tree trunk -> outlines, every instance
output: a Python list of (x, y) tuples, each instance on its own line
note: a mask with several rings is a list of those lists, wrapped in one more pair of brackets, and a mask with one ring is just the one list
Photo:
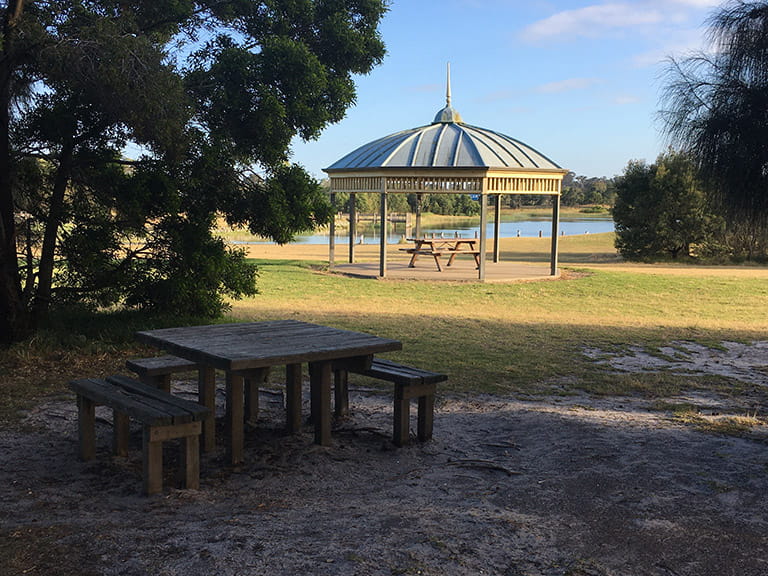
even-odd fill
[(32, 328), (30, 316), (23, 300), (18, 265), (16, 245), (15, 212), (12, 185), (12, 161), (9, 136), (13, 70), (14, 70), (14, 48), (17, 26), (23, 11), (24, 0), (12, 0), (7, 3), (3, 24), (3, 37), (4, 41), (0, 50), (0, 347), (8, 347), (12, 342), (20, 340), (28, 336)]
[(49, 310), (52, 292), (52, 281), (55, 264), (56, 250), (58, 231), (61, 225), (65, 195), (69, 181), (72, 164), (73, 150), (73, 144), (71, 140), (64, 145), (60, 155), (58, 167), (50, 201), (49, 212), (46, 222), (40, 257), (38, 285), (32, 307), (34, 321), (38, 324), (46, 318)]

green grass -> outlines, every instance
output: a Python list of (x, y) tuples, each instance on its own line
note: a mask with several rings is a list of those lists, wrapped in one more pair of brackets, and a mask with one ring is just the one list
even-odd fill
[(293, 261), (260, 260), (260, 296), (234, 304), (232, 316), (239, 321), (289, 317), (375, 333), (402, 340), (404, 349), (391, 357), (427, 368), (447, 371), (451, 376), (446, 388), (455, 392), (528, 394), (567, 393), (579, 389), (601, 394), (639, 393), (650, 396), (672, 394), (691, 386), (723, 390), (733, 385), (718, 379), (672, 375), (610, 374), (581, 354), (585, 346), (619, 351), (635, 344), (653, 350), (674, 340), (689, 340), (714, 345), (723, 340), (748, 341), (767, 337), (768, 320), (756, 311), (768, 307), (768, 283), (761, 278), (710, 277), (693, 270), (690, 276), (624, 272), (605, 269), (584, 271), (584, 275), (567, 280), (516, 284), (490, 284), (365, 280), (327, 274), (317, 265)]
[[(325, 272), (323, 263), (294, 260), (259, 260), (259, 296), (234, 302), (230, 317), (222, 321), (240, 321), (291, 318), (369, 332), (403, 341), (403, 351), (388, 355), (393, 359), (449, 373), (450, 379), (442, 389), (456, 393), (492, 393), (517, 395), (589, 393), (607, 395), (635, 394), (661, 399), (687, 389), (711, 390), (720, 393), (739, 393), (742, 387), (727, 379), (667, 373), (641, 374), (612, 374), (582, 353), (585, 347), (621, 352), (635, 345), (659, 355), (658, 349), (680, 339), (715, 347), (724, 340), (747, 341), (768, 339), (768, 276), (763, 268), (739, 269), (666, 267), (604, 265), (588, 268), (591, 254), (610, 254), (612, 235), (592, 235), (567, 239), (566, 248), (580, 259), (563, 280), (509, 284), (495, 284), (401, 281), (350, 278)], [(131, 334), (138, 329), (183, 322), (179, 319), (150, 318), (125, 314), (80, 315), (62, 318), (47, 332), (0, 354), (0, 377), (5, 382), (0, 392), (0, 419), (7, 420), (41, 396), (64, 391), (66, 380), (88, 374), (98, 375), (120, 370), (127, 356), (150, 352), (134, 344)]]

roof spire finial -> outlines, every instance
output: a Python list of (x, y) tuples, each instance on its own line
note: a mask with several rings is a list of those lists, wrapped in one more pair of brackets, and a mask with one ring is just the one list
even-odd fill
[(450, 66), (450, 62), (447, 62), (447, 74), (446, 97), (446, 104), (449, 108), (451, 105), (451, 87)]
[(447, 62), (446, 93), (446, 106), (438, 112), (432, 124), (443, 123), (464, 123), (458, 112), (453, 109), (451, 105), (451, 89), (450, 66), (450, 62)]

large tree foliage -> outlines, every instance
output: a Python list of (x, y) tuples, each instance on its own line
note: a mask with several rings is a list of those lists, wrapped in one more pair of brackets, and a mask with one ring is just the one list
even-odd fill
[(691, 154), (708, 186), (722, 207), (731, 228), (747, 232), (741, 236), (748, 240), (747, 257), (765, 251), (768, 232), (768, 2), (747, 2), (739, 0), (729, 2), (713, 14), (709, 21), (709, 39), (714, 50), (671, 62), (664, 97), (665, 108), (661, 113), (666, 130), (676, 147)]
[[(75, 301), (103, 305), (119, 302), (180, 313), (216, 315), (224, 309), (223, 297), (254, 293), (255, 269), (211, 233), (219, 216), (283, 243), (327, 220), (331, 210), (319, 186), (302, 168), (288, 164), (292, 137), (316, 138), (327, 124), (340, 121), (356, 96), (352, 75), (368, 73), (383, 58), (384, 47), (376, 27), (386, 9), (386, 0), (133, 0), (14, 0), (1, 7), (0, 68), (0, 343), (6, 344), (25, 335), (56, 301)], [(142, 152), (137, 161), (126, 161), (121, 154), (127, 145)]]
[(694, 256), (694, 247), (699, 254), (709, 250), (709, 244), (718, 232), (719, 220), (710, 209), (710, 204), (697, 177), (695, 166), (686, 155), (674, 152), (669, 152), (659, 156), (655, 164), (649, 165), (641, 161), (631, 161), (621, 176), (616, 179), (616, 202), (612, 212), (616, 226), (616, 247), (625, 258), (633, 260), (650, 260), (669, 257), (673, 258)]

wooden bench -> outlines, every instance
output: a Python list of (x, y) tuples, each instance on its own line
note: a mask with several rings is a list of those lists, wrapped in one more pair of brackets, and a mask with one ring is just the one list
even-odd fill
[(171, 379), (171, 375), (177, 373), (199, 370), (200, 365), (192, 361), (170, 355), (165, 356), (144, 358), (130, 359), (126, 361), (126, 368), (136, 373), (140, 380), (145, 383), (156, 387), (170, 393)]
[(342, 369), (335, 370), (335, 398), (337, 415), (344, 415), (348, 406), (348, 372), (352, 372), (376, 379), (393, 382), (395, 386), (394, 398), (393, 441), (398, 447), (408, 443), (410, 427), (410, 399), (418, 398), (417, 438), (422, 442), (432, 438), (434, 415), (434, 401), (437, 383), (447, 380), (447, 375), (407, 366), (383, 359), (374, 358), (369, 368), (358, 368), (350, 365)]
[(116, 375), (106, 379), (90, 378), (71, 381), (68, 386), (77, 394), (79, 451), (80, 458), (86, 461), (95, 457), (95, 406), (104, 405), (113, 409), (114, 435), (113, 447), (115, 454), (123, 456), (127, 454), (130, 418), (143, 424), (143, 492), (147, 495), (162, 492), (163, 471), (162, 445), (164, 441), (179, 438), (181, 442), (180, 480), (186, 488), (195, 489), (199, 488), (199, 438), (202, 428), (201, 424), (209, 412), (206, 407), (173, 396), (152, 386), (124, 376)]
[[(212, 367), (201, 364), (172, 355), (165, 355), (159, 357), (137, 358), (126, 361), (126, 367), (137, 375), (142, 382), (170, 393), (171, 389), (171, 374), (198, 370), (198, 402), (209, 409), (209, 415), (203, 425), (203, 448), (206, 453), (215, 448), (215, 371)], [(258, 396), (259, 385), (267, 381), (269, 374), (269, 368), (263, 368), (240, 374), (245, 377), (245, 420), (252, 423), (256, 421), (259, 409)]]

